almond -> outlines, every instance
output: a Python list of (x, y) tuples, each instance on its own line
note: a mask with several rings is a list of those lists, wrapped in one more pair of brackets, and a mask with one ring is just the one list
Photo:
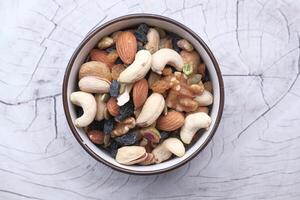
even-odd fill
[(135, 109), (140, 108), (145, 102), (147, 98), (148, 94), (148, 83), (146, 79), (142, 79), (140, 80), (134, 84), (133, 89), (133, 93), (132, 93)]
[(117, 52), (120, 57), (121, 60), (126, 64), (130, 64), (134, 61), (135, 55), (137, 51), (137, 42), (136, 38), (133, 33), (129, 32), (130, 31), (126, 31), (120, 33), (117, 38), (116, 47)]
[(115, 62), (118, 57), (118, 55), (116, 51), (111, 51), (113, 52), (108, 53), (105, 51), (97, 49), (92, 49), (90, 53), (90, 57), (92, 61), (99, 61), (104, 63), (110, 68), (112, 68), (113, 67)]
[(104, 133), (102, 131), (96, 130), (92, 130), (87, 133), (87, 134), (89, 138), (93, 143), (98, 144), (103, 144), (104, 140)]
[(168, 131), (173, 131), (183, 126), (184, 122), (184, 117), (182, 113), (175, 111), (171, 111), (167, 113), (167, 115), (159, 117), (157, 121), (156, 129), (157, 127), (159, 130)]
[(108, 101), (106, 105), (108, 112), (113, 116), (117, 116), (119, 113), (119, 107), (117, 103), (117, 100), (115, 98), (111, 97)]

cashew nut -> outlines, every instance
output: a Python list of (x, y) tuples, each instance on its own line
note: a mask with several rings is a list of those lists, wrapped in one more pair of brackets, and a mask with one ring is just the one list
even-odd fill
[(209, 91), (205, 90), (204, 91), (201, 95), (198, 95), (193, 99), (198, 102), (199, 106), (207, 106), (212, 104), (213, 102), (213, 96)]
[(196, 112), (198, 113), (190, 114), (185, 118), (185, 122), (182, 128), (181, 127), (180, 136), (181, 140), (186, 144), (190, 144), (192, 140), (193, 137), (199, 129), (203, 128), (207, 128), (209, 127), (211, 123), (211, 119), (210, 116), (203, 112)]
[(174, 67), (179, 71), (183, 71), (182, 70), (184, 63), (182, 57), (174, 50), (166, 48), (164, 48), (159, 50), (152, 55), (152, 65), (151, 67), (152, 71), (157, 72), (155, 73), (161, 74), (163, 69), (164, 69), (165, 65), (169, 64), (170, 65)]
[(96, 93), (95, 98), (97, 105), (97, 111), (95, 119), (98, 121), (100, 121), (104, 119), (104, 113), (106, 106), (106, 104), (102, 99), (103, 94), (97, 94)]
[(161, 94), (157, 93), (152, 93), (148, 98), (145, 103), (143, 107), (141, 112), (136, 120), (136, 122), (137, 126), (144, 127), (146, 127), (150, 125), (155, 122), (155, 120), (159, 117), (163, 110), (165, 105), (165, 101), (163, 96)]
[(76, 127), (84, 127), (89, 125), (94, 119), (96, 115), (97, 109), (97, 107), (95, 99), (93, 95), (92, 94), (80, 91), (76, 91), (78, 92), (74, 92), (70, 95), (70, 99), (72, 103), (78, 106), (82, 107), (83, 111), (83, 115), (76, 119), (74, 123)]
[(100, 78), (96, 76), (87, 76), (80, 79), (80, 80), (78, 84), (81, 91), (87, 92), (90, 93), (105, 93), (109, 92), (110, 84), (111, 83), (107, 80)]
[(148, 42), (145, 46), (146, 49), (150, 51), (151, 54), (155, 53), (158, 50), (159, 46), (160, 38), (159, 34), (157, 30), (153, 28), (150, 28), (147, 34), (147, 38)]
[(132, 83), (137, 81), (141, 79), (146, 75), (149, 70), (151, 66), (151, 55), (149, 51), (145, 50), (141, 50), (137, 52), (134, 62), (123, 71), (121, 73), (118, 79), (119, 82), (124, 83)]
[(160, 163), (170, 158), (172, 154), (177, 155), (175, 156), (182, 157), (185, 153), (185, 148), (183, 144), (179, 139), (175, 138), (167, 138), (163, 143), (159, 145), (154, 149), (153, 148), (152, 154), (154, 154), (155, 160), (156, 163)]

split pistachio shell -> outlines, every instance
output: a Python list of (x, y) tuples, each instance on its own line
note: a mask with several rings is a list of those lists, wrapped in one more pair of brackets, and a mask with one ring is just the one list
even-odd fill
[(121, 164), (128, 165), (134, 164), (140, 162), (141, 162), (141, 158), (145, 157), (146, 151), (144, 147), (138, 146), (125, 146), (118, 149), (116, 157), (116, 161)]
[(127, 103), (130, 99), (130, 91), (132, 90), (133, 84), (127, 84), (123, 87), (125, 87), (124, 92), (117, 97), (117, 104), (120, 106), (122, 106)]
[(163, 96), (161, 94), (157, 93), (152, 93), (148, 98), (145, 103), (140, 114), (139, 115), (136, 121), (137, 126), (144, 127), (146, 127), (150, 125), (155, 122), (155, 120), (159, 117), (163, 110), (165, 105), (165, 101)]
[(196, 132), (202, 128), (207, 128), (209, 127), (211, 123), (211, 119), (210, 116), (203, 112), (196, 112), (198, 113), (190, 114), (185, 118), (185, 121), (183, 127), (181, 128), (180, 135), (181, 140), (186, 144), (190, 144), (194, 135), (196, 134)]
[(107, 93), (109, 90), (110, 86), (110, 82), (107, 80), (100, 78), (96, 76), (88, 76), (81, 78), (78, 84), (81, 91), (92, 93)]

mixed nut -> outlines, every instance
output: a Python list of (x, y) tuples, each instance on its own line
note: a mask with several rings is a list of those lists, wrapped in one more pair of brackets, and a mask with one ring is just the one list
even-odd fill
[(74, 122), (75, 126), (84, 128), (89, 139), (96, 145), (106, 150), (121, 164), (128, 165), (138, 164), (143, 166), (162, 162), (169, 159), (174, 155), (180, 157), (184, 156), (187, 145), (191, 143), (197, 139), (196, 134), (200, 129), (210, 127), (211, 119), (209, 115), (209, 106), (213, 103), (212, 86), (205, 66), (199, 54), (194, 48), (191, 43), (175, 34), (156, 27), (150, 27), (146, 24), (140, 24), (139, 26), (126, 30), (117, 31), (108, 36), (103, 37), (89, 55), (88, 62), (82, 64), (78, 75), (79, 79), (78, 86), (80, 91), (73, 92), (70, 96), (71, 102), (78, 107), (78, 117)]

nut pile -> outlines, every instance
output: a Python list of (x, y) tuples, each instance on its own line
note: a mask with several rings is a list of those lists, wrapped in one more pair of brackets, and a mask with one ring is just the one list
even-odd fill
[(175, 34), (156, 27), (150, 27), (146, 24), (141, 24), (137, 27), (115, 32), (108, 36), (103, 37), (89, 55), (89, 61), (81, 65), (78, 76), (79, 80), (78, 85), (80, 91), (74, 92), (70, 95), (71, 102), (78, 107), (78, 117), (74, 122), (75, 126), (84, 128), (90, 140), (95, 144), (104, 149), (121, 164), (128, 165), (149, 165), (162, 162), (169, 159), (174, 155), (180, 157), (184, 155), (186, 146), (197, 139), (196, 134), (198, 130), (210, 127), (211, 119), (209, 115), (209, 106), (213, 103), (212, 86), (205, 65), (191, 43)]

